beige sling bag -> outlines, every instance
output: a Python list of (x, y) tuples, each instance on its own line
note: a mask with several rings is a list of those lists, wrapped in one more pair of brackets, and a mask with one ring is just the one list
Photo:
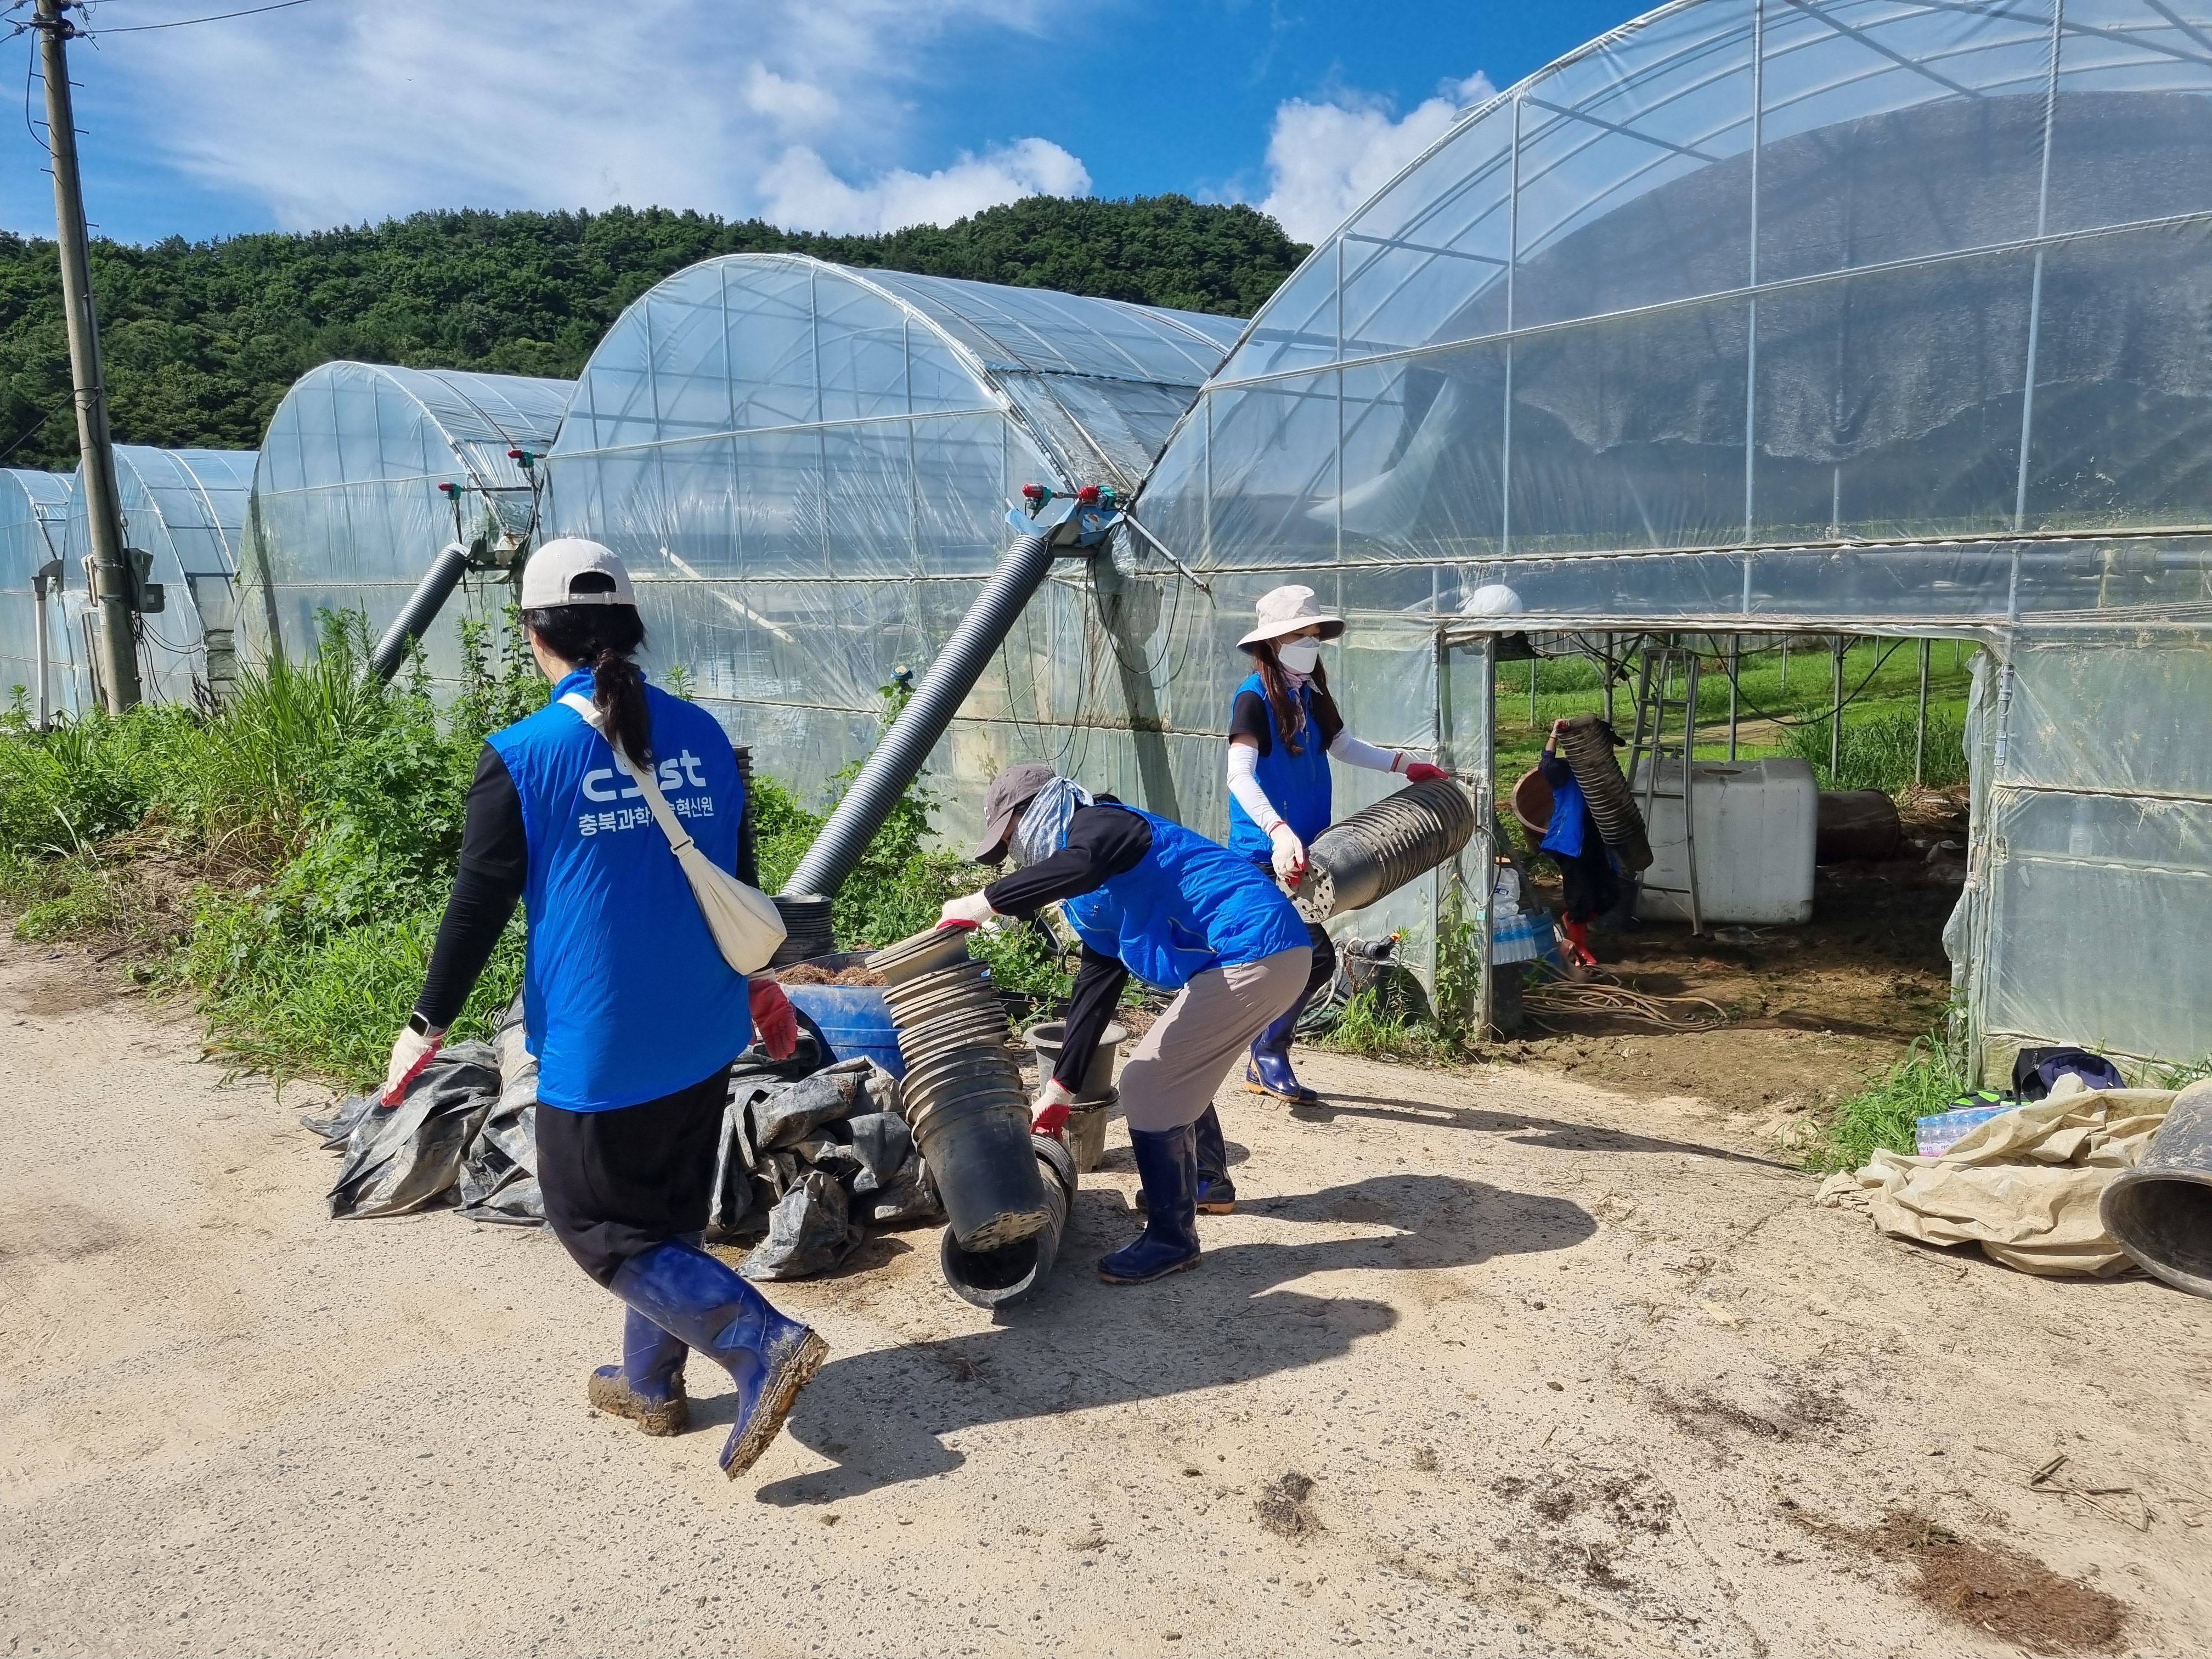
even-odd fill
[(676, 855), (722, 956), (735, 971), (749, 975), (765, 967), (785, 939), (787, 930), (781, 914), (769, 896), (713, 863), (679, 824), (649, 771), (634, 768), (621, 747), (605, 730), (595, 705), (580, 693), (571, 692), (560, 698), (609, 741), (617, 769), (636, 787)]

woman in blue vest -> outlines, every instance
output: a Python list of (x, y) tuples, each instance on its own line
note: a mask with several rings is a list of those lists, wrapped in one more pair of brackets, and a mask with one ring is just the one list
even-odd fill
[(1285, 895), (1246, 860), (1173, 822), (1087, 792), (1040, 763), (1012, 767), (994, 780), (986, 800), (986, 838), (973, 856), (991, 865), (1011, 854), (1017, 871), (945, 906), (940, 925), (977, 926), (998, 914), (1026, 916), (1056, 901), (1082, 941), (1082, 957), (1058, 1063), (1034, 1106), (1034, 1127), (1057, 1133), (1130, 973), (1176, 997), (1123, 1064), (1118, 1085), (1149, 1215), (1143, 1236), (1097, 1264), (1107, 1283), (1138, 1285), (1198, 1264), (1197, 1210), (1224, 1213), (1234, 1204), (1213, 1097), (1241, 1050), (1298, 994), (1310, 956), (1304, 926)]
[[(526, 1045), (538, 1060), (538, 1171), (548, 1223), (579, 1265), (627, 1305), (622, 1360), (589, 1379), (590, 1403), (653, 1434), (675, 1434), (689, 1425), (682, 1370), (690, 1348), (727, 1369), (738, 1391), (735, 1419), (720, 1461), (732, 1479), (760, 1457), (826, 1351), (818, 1334), (780, 1314), (744, 1279), (700, 1248), (732, 1062), (758, 1031), (771, 1057), (787, 1056), (796, 1041), (796, 1018), (777, 984), (742, 977), (725, 962), (668, 842), (602, 730), (655, 775), (663, 793), (709, 859), (734, 873), (743, 793), (729, 739), (706, 711), (649, 686), (630, 658), (645, 637), (630, 580), (617, 556), (598, 544), (566, 538), (542, 545), (526, 565), (520, 602), (534, 656), (555, 688), (548, 707), (488, 738), (471, 788), (457, 877), (414, 1015), (392, 1048), (382, 1103), (398, 1104), (459, 1012), (520, 898), (527, 910), (524, 1000)], [(572, 693), (589, 698), (596, 724), (561, 700)]]
[[(1300, 585), (1272, 589), (1257, 601), (1255, 627), (1237, 642), (1254, 664), (1233, 697), (1229, 731), (1230, 848), (1289, 884), (1304, 869), (1308, 845), (1333, 821), (1330, 757), (1353, 766), (1402, 775), (1409, 782), (1444, 778), (1443, 769), (1366, 743), (1349, 733), (1332, 697), (1321, 658), (1321, 644), (1340, 637), (1346, 624), (1317, 607), (1313, 590)], [(1296, 1078), (1288, 1056), (1298, 1017), (1335, 973), (1334, 949), (1324, 928), (1310, 924), (1310, 971), (1300, 997), (1252, 1042), (1245, 1073), (1249, 1091), (1297, 1103), (1317, 1098)]]

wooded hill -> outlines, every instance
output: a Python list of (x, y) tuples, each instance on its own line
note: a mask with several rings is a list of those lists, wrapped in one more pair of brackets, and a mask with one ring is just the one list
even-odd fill
[[(1121, 200), (1031, 198), (954, 222), (873, 236), (822, 236), (686, 211), (617, 209), (601, 213), (431, 211), (379, 225), (310, 234), (258, 234), (198, 244), (174, 238), (146, 246), (95, 241), (92, 256), (116, 440), (166, 447), (255, 447), (284, 391), (304, 371), (334, 358), (569, 378), (623, 307), (665, 276), (702, 258), (735, 252), (796, 251), (847, 264), (969, 278), (1249, 317), (1309, 251), (1257, 210), (1165, 196)], [(73, 470), (77, 458), (58, 262), (52, 241), (0, 233), (0, 465)]]

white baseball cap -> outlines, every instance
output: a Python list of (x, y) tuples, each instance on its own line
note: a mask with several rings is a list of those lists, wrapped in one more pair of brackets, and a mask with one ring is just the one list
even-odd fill
[(1322, 612), (1317, 605), (1314, 589), (1302, 586), (1284, 586), (1261, 595), (1255, 606), (1255, 626), (1237, 642), (1242, 647), (1298, 632), (1310, 626), (1320, 624), (1320, 638), (1334, 641), (1346, 630), (1342, 618)]
[[(574, 605), (636, 605), (635, 592), (626, 568), (611, 550), (599, 543), (579, 538), (562, 538), (544, 544), (531, 555), (524, 568), (520, 600), (520, 608), (528, 611)], [(598, 591), (599, 584), (591, 584), (586, 591), (573, 591), (576, 577), (593, 574), (612, 578), (612, 591)]]

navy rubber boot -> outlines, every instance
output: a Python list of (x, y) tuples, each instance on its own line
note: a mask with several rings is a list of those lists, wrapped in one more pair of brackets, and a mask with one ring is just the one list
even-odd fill
[[(1237, 1199), (1236, 1187), (1226, 1172), (1226, 1153), (1222, 1127), (1215, 1108), (1210, 1104), (1204, 1114), (1191, 1125), (1197, 1174), (1195, 1208), (1199, 1213), (1221, 1215), (1233, 1213)], [(1139, 1209), (1148, 1208), (1147, 1194), (1140, 1188), (1136, 1200)]]
[(1237, 1197), (1236, 1187), (1226, 1172), (1226, 1156), (1224, 1133), (1216, 1109), (1210, 1103), (1200, 1117), (1191, 1125), (1197, 1176), (1195, 1208), (1202, 1214), (1225, 1215), (1234, 1212)]
[(734, 1423), (718, 1461), (726, 1474), (734, 1479), (759, 1458), (778, 1433), (799, 1389), (811, 1380), (827, 1353), (826, 1343), (805, 1324), (783, 1316), (750, 1283), (714, 1256), (682, 1242), (670, 1241), (634, 1257), (617, 1272), (610, 1287), (630, 1309), (727, 1370), (738, 1391)]
[(1310, 1000), (1310, 995), (1301, 995), (1292, 1006), (1264, 1030), (1251, 1045), (1245, 1083), (1249, 1091), (1299, 1104), (1310, 1104), (1319, 1100), (1318, 1093), (1300, 1085), (1291, 1067), (1288, 1054), (1297, 1020)]
[(1142, 1284), (1198, 1265), (1200, 1255), (1195, 1218), (1198, 1177), (1193, 1133), (1188, 1125), (1162, 1133), (1132, 1129), (1129, 1133), (1146, 1198), (1147, 1216), (1145, 1231), (1137, 1240), (1101, 1259), (1097, 1267), (1101, 1279), (1110, 1284)]
[[(621, 1363), (596, 1368), (586, 1383), (589, 1404), (607, 1414), (634, 1420), (641, 1432), (656, 1437), (678, 1436), (689, 1427), (688, 1405), (682, 1375), (689, 1347), (682, 1339), (670, 1334), (634, 1310), (625, 1308)], [(676, 1242), (696, 1247), (703, 1242), (702, 1234), (680, 1235)]]

